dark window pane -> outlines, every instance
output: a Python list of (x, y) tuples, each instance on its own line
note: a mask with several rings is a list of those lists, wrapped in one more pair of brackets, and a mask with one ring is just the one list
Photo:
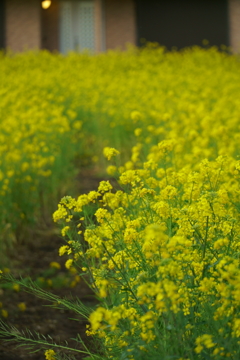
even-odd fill
[(202, 45), (202, 40), (205, 39), (209, 40), (211, 45), (229, 45), (228, 30), (228, 4), (227, 0), (183, 0), (179, 1), (175, 0), (136, 0), (137, 18), (138, 42), (140, 46), (142, 38), (152, 42), (155, 41), (170, 48), (174, 46), (181, 48), (194, 45)]

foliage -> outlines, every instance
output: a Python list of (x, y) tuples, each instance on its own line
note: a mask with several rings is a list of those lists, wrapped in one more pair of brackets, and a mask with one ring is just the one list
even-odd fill
[[(212, 357), (218, 359), (228, 358), (239, 359), (239, 281), (240, 277), (239, 258), (239, 162), (230, 157), (221, 155), (214, 161), (203, 160), (199, 163), (178, 168), (178, 157), (181, 165), (183, 153), (174, 152), (178, 142), (174, 140), (163, 140), (158, 145), (153, 147), (142, 167), (123, 172), (118, 179), (122, 189), (114, 192), (109, 182), (101, 182), (97, 191), (76, 198), (66, 197), (61, 200), (58, 210), (54, 214), (54, 219), (65, 225), (65, 233), (68, 238), (68, 244), (60, 248), (60, 254), (68, 254), (75, 264), (92, 279), (92, 286), (101, 301), (100, 305), (90, 316), (91, 327), (86, 332), (102, 339), (109, 359), (146, 359), (169, 358), (207, 359)], [(94, 215), (89, 217), (89, 210), (85, 213), (85, 207), (93, 203)], [(85, 228), (83, 237), (80, 230), (83, 222)]]
[[(89, 114), (88, 121), (83, 118), (81, 144), (91, 144), (92, 156), (99, 156), (100, 150), (108, 160), (115, 159), (106, 171), (118, 180), (119, 188), (115, 190), (109, 181), (102, 181), (97, 189), (78, 197), (64, 196), (53, 216), (62, 228), (62, 236), (68, 241), (59, 250), (59, 255), (68, 255), (66, 266), (70, 269), (73, 265), (94, 290), (100, 302), (99, 306), (88, 315), (90, 323), (86, 333), (99, 340), (101, 357), (109, 359), (177, 359), (239, 359), (240, 320), (239, 315), (240, 288), (239, 249), (239, 174), (240, 169), (239, 152), (239, 102), (238, 97), (240, 86), (237, 76), (240, 70), (238, 58), (219, 52), (214, 48), (207, 50), (196, 48), (167, 53), (161, 48), (149, 47), (142, 50), (131, 49), (125, 53), (112, 52), (95, 56), (71, 54), (50, 59), (57, 62), (62, 81), (58, 89), (68, 85), (68, 103), (77, 114)], [(4, 274), (5, 281), (16, 281), (8, 276)], [(69, 66), (67, 74), (63, 70), (63, 64)], [(49, 57), (45, 52), (42, 56)]]

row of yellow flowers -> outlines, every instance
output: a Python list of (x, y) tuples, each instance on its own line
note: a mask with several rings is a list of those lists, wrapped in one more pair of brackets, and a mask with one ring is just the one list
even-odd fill
[[(102, 358), (122, 359), (222, 359), (227, 358), (238, 360), (239, 354), (240, 319), (238, 314), (240, 297), (239, 278), (239, 178), (240, 164), (239, 160), (240, 68), (238, 57), (219, 52), (213, 48), (207, 50), (195, 48), (177, 52), (165, 53), (163, 48), (149, 47), (143, 50), (130, 49), (127, 53), (112, 52), (95, 56), (70, 54), (66, 57), (41, 53), (41, 71), (47, 71), (45, 90), (56, 84), (44, 110), (46, 115), (49, 108), (62, 108), (64, 115), (56, 124), (49, 116), (49, 124), (55, 124), (49, 134), (63, 134), (52, 138), (51, 144), (60, 144), (58, 139), (64, 140), (63, 149), (68, 149), (73, 157), (77, 152), (75, 144), (80, 145), (84, 155), (92, 158), (96, 161), (101, 160), (100, 149), (107, 160), (116, 159), (107, 169), (107, 173), (118, 180), (118, 188), (114, 189), (110, 181), (101, 181), (98, 188), (76, 198), (68, 196), (62, 198), (54, 215), (54, 220), (62, 225), (62, 234), (68, 242), (59, 251), (60, 255), (68, 254), (67, 267), (76, 266), (80, 276), (86, 276), (101, 302), (100, 306), (90, 314), (87, 334), (98, 338), (102, 347), (100, 351)], [(35, 54), (10, 59), (6, 66), (13, 66), (14, 61), (25, 61), (28, 67), (39, 64)], [(60, 359), (60, 354), (49, 349), (45, 356)], [(60, 129), (65, 120), (71, 123), (74, 130)], [(67, 173), (67, 164), (61, 162), (63, 174)], [(91, 355), (90, 359), (96, 359), (98, 355)], [(48, 150), (52, 156), (53, 147)]]
[(62, 195), (66, 189), (67, 179), (73, 178), (73, 159), (78, 167), (88, 160), (99, 160), (99, 154), (104, 146), (114, 146), (122, 149), (122, 158), (126, 160), (127, 153), (133, 144), (133, 130), (140, 139), (132, 155), (133, 162), (137, 162), (137, 156), (140, 146), (148, 149), (151, 144), (167, 137), (178, 138), (178, 148), (185, 146), (186, 151), (182, 162), (188, 162), (189, 150), (193, 152), (195, 159), (214, 157), (221, 153), (237, 153), (239, 149), (238, 117), (239, 69), (237, 58), (218, 53), (216, 49), (205, 50), (195, 49), (182, 52), (165, 53), (163, 48), (155, 48), (149, 47), (142, 51), (131, 49), (126, 53), (112, 52), (95, 56), (71, 53), (66, 57), (59, 54), (52, 55), (47, 52), (0, 56), (1, 73), (0, 94), (0, 149), (1, 153), (0, 168), (0, 193), (2, 237), (6, 237), (13, 230), (18, 238), (22, 223), (36, 220), (36, 209), (40, 206), (48, 209), (58, 196), (59, 188), (63, 188)]
[[(239, 315), (240, 296), (239, 241), (240, 167), (239, 154), (239, 102), (236, 90), (240, 86), (235, 83), (239, 69), (237, 59), (212, 51), (207, 52), (196, 50), (183, 53), (167, 54), (162, 59), (157, 51), (152, 53), (151, 69), (153, 74), (151, 82), (154, 93), (152, 100), (148, 93), (148, 87), (137, 110), (131, 112), (136, 140), (128, 159), (123, 165), (117, 165), (118, 161), (107, 168), (109, 175), (116, 177), (120, 188), (115, 190), (109, 181), (100, 182), (99, 188), (75, 199), (67, 196), (63, 198), (53, 216), (54, 220), (62, 224), (62, 234), (69, 242), (59, 250), (59, 255), (68, 254), (70, 261), (91, 279), (91, 285), (101, 302), (100, 306), (90, 314), (90, 325), (87, 329), (87, 334), (102, 339), (105, 358), (120, 359), (239, 359), (240, 320)], [(119, 155), (119, 150), (106, 146), (102, 152), (108, 160)], [(139, 75), (140, 91), (145, 88), (140, 78), (145, 74), (145, 67)], [(236, 63), (235, 73), (228, 77), (233, 68), (229, 64)], [(160, 88), (162, 97), (157, 96)], [(163, 90), (166, 85), (167, 97)]]
[[(153, 147), (142, 167), (125, 171), (118, 176), (122, 190), (114, 191), (109, 181), (101, 182), (97, 191), (92, 191), (75, 199), (68, 197), (62, 199), (57, 210), (54, 214), (54, 221), (60, 221), (64, 226), (62, 234), (69, 237), (68, 245), (61, 247), (59, 254), (67, 253), (76, 266), (92, 278), (92, 286), (103, 303), (90, 316), (91, 327), (86, 331), (90, 335), (94, 335), (103, 339), (108, 358), (120, 359), (155, 359), (161, 354), (162, 358), (192, 359), (213, 357), (217, 359), (231, 358), (236, 360), (239, 356), (240, 320), (239, 315), (240, 296), (239, 241), (239, 178), (240, 163), (229, 156), (220, 156), (214, 161), (203, 160), (192, 168), (188, 166), (178, 169), (169, 158), (177, 158), (183, 154), (173, 156), (176, 140), (166, 140)], [(89, 204), (93, 204), (95, 211), (92, 217), (89, 217)], [(115, 149), (105, 149), (106, 156), (116, 153)], [(83, 238), (81, 228), (82, 221), (86, 227)]]

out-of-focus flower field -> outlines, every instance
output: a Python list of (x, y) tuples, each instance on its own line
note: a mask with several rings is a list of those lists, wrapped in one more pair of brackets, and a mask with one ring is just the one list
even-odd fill
[(240, 324), (239, 309), (240, 300), (239, 237), (240, 187), (240, 66), (239, 57), (212, 49), (193, 48), (178, 52), (165, 52), (163, 48), (152, 45), (142, 50), (130, 49), (126, 52), (111, 52), (94, 56), (86, 54), (52, 55), (44, 52), (2, 57), (0, 65), (4, 72), (1, 88), (1, 143), (2, 155), (1, 186), (2, 228), (15, 227), (24, 219), (31, 220), (48, 202), (56, 192), (56, 198), (63, 185), (74, 177), (78, 166), (87, 159), (103, 171), (104, 157), (110, 162), (106, 168), (107, 173), (118, 180), (119, 188), (115, 190), (109, 181), (100, 182), (99, 188), (78, 197), (65, 196), (60, 202), (53, 218), (62, 225), (62, 234), (68, 243), (60, 249), (60, 255), (68, 254), (67, 267), (75, 266), (79, 271), (79, 275), (88, 274), (92, 287), (101, 301), (100, 306), (90, 314), (90, 324), (87, 333), (100, 339), (102, 346), (102, 358), (123, 359), (239, 359)]

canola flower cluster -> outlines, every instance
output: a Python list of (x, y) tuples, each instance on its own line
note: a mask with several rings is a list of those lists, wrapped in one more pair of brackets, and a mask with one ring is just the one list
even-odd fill
[[(51, 54), (45, 51), (0, 55), (1, 82), (0, 87), (0, 149), (1, 153), (0, 168), (0, 207), (1, 244), (8, 238), (23, 236), (23, 225), (39, 221), (40, 213), (47, 212), (65, 191), (69, 181), (84, 163), (100, 160), (99, 167), (103, 167), (104, 163), (100, 155), (103, 147), (115, 147), (121, 150), (121, 161), (127, 161), (130, 148), (135, 145), (131, 161), (125, 165), (131, 168), (131, 162), (137, 165), (140, 148), (146, 153), (151, 145), (170, 136), (178, 138), (179, 147), (186, 145), (191, 149), (196, 160), (211, 156), (216, 157), (219, 150), (217, 146), (221, 138), (221, 151), (238, 151), (238, 105), (239, 84), (238, 80), (239, 66), (237, 57), (220, 53), (214, 48), (207, 50), (197, 48), (187, 49), (181, 53), (173, 52), (166, 53), (164, 48), (151, 45), (142, 50), (131, 48), (125, 52), (112, 52), (96, 55), (71, 53), (66, 56), (59, 54)], [(139, 140), (138, 144), (133, 144), (135, 135)], [(188, 162), (188, 151), (182, 161)], [(114, 172), (114, 167), (110, 167), (108, 172)], [(209, 143), (215, 151), (209, 151)], [(235, 140), (229, 145), (229, 138)]]
[[(158, 83), (151, 77), (153, 92), (146, 103), (141, 103), (137, 109), (131, 112), (135, 142), (129, 154), (129, 158), (120, 166), (118, 159), (126, 149), (105, 147), (102, 154), (109, 160), (114, 157), (113, 163), (107, 167), (107, 172), (118, 180), (118, 188), (114, 188), (110, 181), (101, 181), (98, 189), (74, 198), (67, 196), (61, 200), (53, 216), (55, 222), (60, 222), (67, 243), (58, 250), (60, 255), (68, 255), (72, 265), (88, 275), (91, 285), (100, 300), (100, 305), (90, 314), (87, 334), (95, 336), (102, 341), (106, 358), (119, 359), (222, 359), (239, 359), (240, 329), (239, 307), (240, 303), (239, 232), (240, 177), (239, 142), (239, 100), (236, 94), (240, 90), (236, 80), (240, 67), (236, 58), (218, 53), (213, 49), (206, 51), (196, 49), (182, 53), (160, 55), (158, 50), (152, 53), (154, 59), (144, 66), (157, 77)], [(158, 97), (160, 88), (164, 98)]]
[(119, 359), (210, 359), (239, 359), (240, 320), (239, 315), (239, 208), (240, 144), (239, 59), (213, 48), (207, 50), (196, 48), (166, 53), (164, 49), (153, 45), (141, 50), (133, 48), (126, 52), (110, 52), (93, 56), (87, 54), (51, 55), (46, 52), (36, 54), (32, 53), (0, 58), (4, 76), (0, 90), (2, 100), (0, 107), (2, 116), (0, 145), (3, 155), (0, 199), (2, 208), (2, 223), (6, 228), (13, 217), (17, 222), (39, 203), (38, 193), (47, 193), (47, 183), (52, 190), (60, 180), (65, 181), (71, 169), (72, 160), (77, 154), (101, 162), (100, 151), (107, 160), (115, 159), (107, 169), (109, 175), (118, 179), (119, 186), (115, 190), (110, 180), (101, 182), (98, 188), (78, 197), (65, 196), (60, 202), (53, 218), (62, 225), (62, 233), (68, 243), (59, 249), (59, 255), (68, 255), (66, 266), (80, 268), (79, 275), (87, 274), (92, 287), (101, 301), (100, 306), (91, 314), (87, 334), (97, 336), (104, 346), (103, 351), (106, 358)]
[[(227, 155), (219, 155), (215, 161), (204, 160), (194, 165), (177, 168), (177, 155), (173, 152), (177, 145), (176, 140), (160, 141), (147, 156), (147, 160), (137, 169), (127, 170), (120, 174), (119, 180), (122, 190), (114, 191), (109, 181), (104, 181), (100, 183), (97, 191), (92, 191), (75, 199), (68, 197), (63, 198), (54, 214), (54, 220), (69, 224), (66, 234), (69, 238), (68, 244), (60, 248), (60, 255), (66, 253), (71, 256), (74, 263), (91, 276), (93, 288), (103, 303), (90, 316), (90, 325), (86, 333), (103, 339), (109, 358), (113, 358), (136, 359), (154, 358), (159, 352), (164, 356), (177, 356), (181, 358), (197, 359), (199, 354), (219, 359), (230, 358), (236, 360), (239, 356), (240, 320), (239, 315), (240, 296), (239, 241), (239, 198), (240, 162)], [(77, 233), (82, 221), (77, 217), (85, 214), (85, 207), (98, 202), (98, 207), (85, 230), (83, 239), (77, 239)], [(174, 158), (174, 164), (169, 160)]]
[[(60, 90), (54, 75), (51, 71), (57, 58), (44, 53), (40, 54), (29, 53), (12, 56), (0, 56), (1, 81), (0, 88), (0, 149), (1, 153), (0, 166), (0, 225), (1, 231), (0, 246), (4, 247), (4, 243), (24, 237), (23, 225), (28, 226), (41, 218), (40, 210), (46, 217), (53, 201), (57, 201), (57, 195), (68, 178), (73, 175), (74, 170), (71, 164), (75, 153), (79, 151), (78, 138), (82, 123), (76, 119), (76, 113), (64, 103), (67, 99)], [(63, 163), (66, 168), (63, 172)]]

